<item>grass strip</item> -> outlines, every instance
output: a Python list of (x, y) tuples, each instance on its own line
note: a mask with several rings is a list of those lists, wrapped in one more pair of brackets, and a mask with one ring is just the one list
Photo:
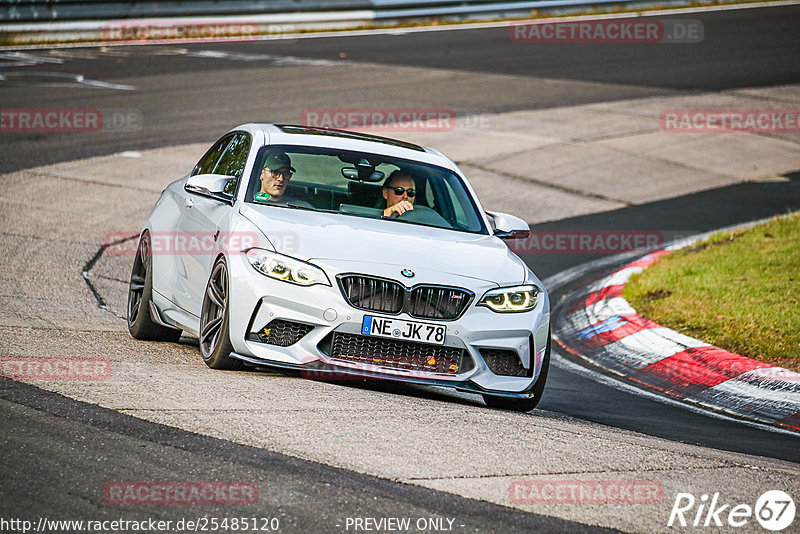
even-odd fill
[(639, 313), (669, 328), (732, 352), (800, 372), (800, 212), (791, 216), (776, 218), (747, 230), (724, 234), (715, 234), (707, 240), (664, 256), (642, 273), (633, 276), (622, 294)]

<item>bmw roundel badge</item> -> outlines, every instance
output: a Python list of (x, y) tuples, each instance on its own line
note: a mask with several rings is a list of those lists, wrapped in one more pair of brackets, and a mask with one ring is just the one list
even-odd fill
[(401, 273), (404, 277), (411, 278), (415, 276), (415, 274), (412, 270), (408, 269), (403, 269), (401, 272)]

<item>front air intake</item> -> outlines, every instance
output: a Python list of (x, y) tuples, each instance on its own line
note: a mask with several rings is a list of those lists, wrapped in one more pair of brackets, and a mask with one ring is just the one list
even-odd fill
[(313, 329), (315, 327), (305, 324), (276, 318), (257, 332), (248, 334), (247, 339), (250, 341), (255, 341), (267, 344), (285, 347), (293, 345)]
[(409, 289), (397, 281), (362, 275), (341, 275), (337, 278), (343, 296), (352, 307), (362, 310), (394, 315), (404, 312), (415, 318), (447, 320), (454, 320), (462, 315), (474, 297), (473, 293), (467, 290), (454, 287), (434, 285), (419, 285)]

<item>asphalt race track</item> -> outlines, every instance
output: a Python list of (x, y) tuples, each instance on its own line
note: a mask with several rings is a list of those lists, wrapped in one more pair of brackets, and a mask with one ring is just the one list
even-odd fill
[[(307, 108), (447, 108), (462, 116), (565, 108), (649, 98), (719, 94), (800, 83), (800, 5), (674, 15), (703, 22), (705, 39), (698, 44), (522, 44), (509, 41), (507, 27), (244, 42), (0, 51), (0, 100), (3, 108), (90, 108), (134, 118), (114, 131), (71, 133), (0, 132), (0, 172), (4, 178), (33, 167), (194, 143), (210, 144), (224, 131), (242, 122), (298, 122)], [(0, 382), (1, 517), (80, 519), (218, 517), (235, 514), (227, 507), (148, 507), (124, 510), (102, 503), (95, 490), (110, 480), (247, 480), (257, 482), (261, 501), (234, 513), (280, 517), (283, 532), (346, 531), (344, 517), (456, 518), (453, 530), (464, 532), (570, 532), (596, 530), (601, 525), (641, 532), (663, 531), (673, 495), (665, 495), (658, 522), (596, 520), (594, 507), (559, 514), (516, 509), (479, 499), (480, 490), (455, 491), (445, 483), (402, 476), (337, 460), (327, 465), (314, 454), (264, 445), (255, 437), (238, 440), (175, 424), (178, 428), (106, 408), (22, 383), (5, 380)], [(391, 384), (342, 387), (348, 397), (398, 399), (397, 408), (380, 399), (377, 414), (402, 426), (406, 410), (425, 403), (449, 416), (462, 410), (481, 435), (480, 413), (498, 427), (521, 428), (527, 424), (578, 425), (587, 436), (574, 435), (576, 442), (622, 435), (632, 443), (657, 437), (666, 454), (719, 460), (726, 468), (775, 469), (773, 490), (800, 471), (800, 438), (662, 403), (553, 364), (539, 409), (527, 415), (490, 411), (473, 398), (444, 391)], [(625, 203), (579, 215), (536, 222), (534, 230), (656, 230), (668, 235), (687, 235), (800, 209), (800, 171), (778, 180), (746, 181), (640, 203)], [(523, 256), (542, 279), (599, 256), (569, 254)], [(40, 347), (55, 349), (84, 335), (41, 329)], [(447, 443), (419, 443), (435, 465), (451, 463)], [(156, 171), (140, 187), (148, 195), (180, 176)], [(120, 210), (120, 217), (145, 218), (135, 201), (122, 197), (108, 208)], [(299, 413), (298, 431), (313, 437), (329, 431)], [(20, 232), (0, 221), (0, 241), (8, 253)], [(614, 470), (592, 471), (588, 456), (575, 472), (613, 477)], [(120, 159), (120, 174), (136, 175), (137, 158)], [(0, 358), (13, 353), (17, 340), (0, 338)], [(3, 298), (16, 296), (12, 278), (3, 276)], [(15, 201), (4, 199), (1, 220), (19, 209)], [(13, 328), (40, 328), (12, 321), (0, 324), (6, 334)], [(59, 255), (71, 256), (70, 243), (55, 241)], [(136, 351), (135, 341), (114, 335), (110, 339)], [(253, 373), (264, 384), (278, 380), (268, 373)], [(90, 348), (95, 354), (118, 350), (110, 345)], [(184, 340), (178, 355), (191, 354), (191, 341)], [(205, 387), (214, 388), (215, 373), (207, 372)], [(787, 100), (785, 108), (799, 108), (800, 102)], [(75, 179), (68, 187), (91, 187)], [(210, 391), (209, 397), (224, 396), (224, 391)], [(228, 409), (211, 407), (207, 415)], [(555, 304), (563, 293), (550, 295)], [(237, 432), (249, 433), (244, 422)]]
[[(32, 50), (26, 53), (42, 60), (32, 66), (3, 69), (21, 74), (3, 81), (3, 108), (70, 106), (138, 110), (144, 119), (142, 131), (48, 137), (40, 134), (18, 134), (0, 148), (0, 172), (113, 152), (194, 142), (212, 142), (220, 131), (248, 121), (297, 122), (303, 110), (310, 107), (395, 107), (405, 105), (452, 109), (461, 114), (549, 108), (638, 97), (796, 83), (800, 65), (800, 36), (796, 31), (800, 18), (796, 6), (675, 16), (703, 21), (705, 38), (698, 44), (631, 45), (527, 44), (510, 42), (507, 28), (353, 37), (265, 41), (249, 43), (214, 44), (96, 49)], [(38, 72), (80, 73), (87, 78), (137, 87), (136, 91), (108, 91), (75, 84), (48, 88), (54, 81)], [(314, 62), (326, 62), (409, 67), (413, 70), (366, 69), (337, 72), (324, 68), (325, 78), (320, 80)], [(313, 90), (321, 84), (324, 95)]]

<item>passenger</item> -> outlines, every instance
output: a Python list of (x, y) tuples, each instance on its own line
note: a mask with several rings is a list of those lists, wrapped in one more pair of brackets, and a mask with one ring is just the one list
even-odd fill
[(291, 200), (296, 200), (284, 196), (289, 186), (290, 181), (293, 175), (296, 171), (291, 165), (291, 160), (287, 154), (283, 152), (273, 152), (268, 156), (264, 167), (260, 175), (261, 185), (261, 190), (256, 195), (255, 199), (264, 201), (287, 202)]
[(388, 217), (395, 213), (399, 215), (414, 209), (414, 204), (416, 193), (414, 179), (407, 173), (401, 170), (395, 170), (386, 180), (383, 186), (382, 193), (387, 206), (383, 213), (384, 217)]

